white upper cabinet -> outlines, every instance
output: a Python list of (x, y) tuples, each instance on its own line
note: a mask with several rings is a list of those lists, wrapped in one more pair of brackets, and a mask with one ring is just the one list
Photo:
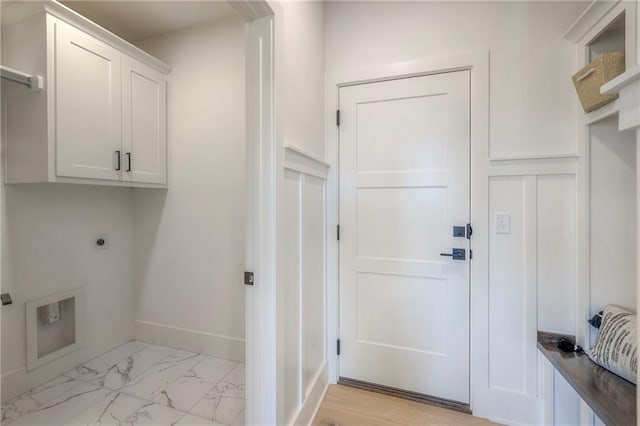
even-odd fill
[(3, 126), (6, 130), (5, 145), (5, 183), (56, 182), (164, 188), (167, 182), (166, 90), (168, 66), (56, 2), (37, 3), (19, 2), (3, 8), (2, 39), (2, 64), (44, 78), (44, 88), (38, 91), (15, 87), (3, 82)]
[(161, 184), (166, 182), (166, 157), (167, 153), (166, 140), (166, 92), (165, 75), (139, 62), (124, 56), (121, 65), (122, 71), (123, 107), (122, 112), (124, 165), (125, 169), (124, 176), (125, 180), (136, 182)]
[(122, 97), (120, 79), (121, 56), (118, 51), (75, 28), (58, 22), (55, 26), (55, 83), (56, 97), (55, 101), (56, 141), (56, 176), (116, 180), (120, 179), (118, 152), (122, 152)]

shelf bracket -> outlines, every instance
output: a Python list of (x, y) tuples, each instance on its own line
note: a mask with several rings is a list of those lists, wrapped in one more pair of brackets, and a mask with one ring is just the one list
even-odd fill
[(0, 66), (0, 78), (19, 84), (23, 85), (31, 89), (38, 90), (43, 89), (43, 78), (40, 76), (27, 74), (13, 69), (5, 66)]

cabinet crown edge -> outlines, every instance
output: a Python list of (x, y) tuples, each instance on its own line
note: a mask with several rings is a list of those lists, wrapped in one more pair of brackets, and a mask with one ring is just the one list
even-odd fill
[(164, 74), (169, 74), (172, 67), (137, 47), (130, 42), (120, 37), (64, 5), (55, 0), (47, 0), (45, 1), (21, 1), (8, 4), (2, 7), (2, 25), (9, 25), (39, 13), (45, 13), (53, 16), (65, 22), (94, 37), (129, 56)]

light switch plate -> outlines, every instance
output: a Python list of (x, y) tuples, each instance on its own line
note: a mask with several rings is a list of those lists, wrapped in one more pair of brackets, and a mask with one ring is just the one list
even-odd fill
[(510, 213), (506, 212), (500, 212), (495, 215), (496, 220), (495, 224), (496, 230), (496, 234), (511, 234), (511, 222)]

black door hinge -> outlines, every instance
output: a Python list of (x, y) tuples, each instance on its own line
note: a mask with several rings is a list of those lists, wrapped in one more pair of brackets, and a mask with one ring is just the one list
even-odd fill
[(254, 284), (254, 273), (252, 272), (245, 271), (244, 274), (244, 284), (247, 285), (253, 286)]
[(339, 126), (340, 126), (340, 110), (336, 110), (336, 125)]
[(471, 249), (469, 251), (469, 259), (472, 260), (473, 258), (473, 253)]
[(341, 340), (339, 339), (337, 339), (337, 355), (340, 355), (341, 353)]
[(467, 239), (471, 239), (471, 238), (473, 231), (472, 227), (470, 223), (469, 222), (466, 226), (466, 235)]
[(337, 231), (336, 229), (337, 235), (337, 239), (339, 242), (340, 238), (340, 225), (337, 225)]

